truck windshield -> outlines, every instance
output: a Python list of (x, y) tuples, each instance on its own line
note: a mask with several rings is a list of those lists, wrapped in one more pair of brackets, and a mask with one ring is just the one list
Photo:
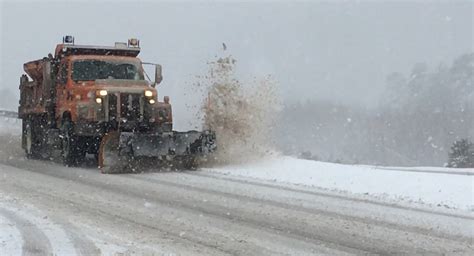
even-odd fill
[(144, 80), (143, 74), (139, 70), (138, 64), (131, 62), (126, 63), (122, 62), (117, 62), (97, 60), (81, 60), (73, 62), (72, 77), (73, 81), (88, 81), (100, 79), (114, 79), (137, 80)]

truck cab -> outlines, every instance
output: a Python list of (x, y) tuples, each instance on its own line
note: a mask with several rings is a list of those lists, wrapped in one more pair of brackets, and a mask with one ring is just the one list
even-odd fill
[(164, 98), (163, 102), (159, 102), (155, 86), (162, 81), (161, 69), (160, 65), (155, 64), (155, 81), (148, 81), (142, 62), (137, 56), (140, 51), (137, 39), (131, 39), (128, 44), (122, 43), (116, 43), (114, 47), (83, 46), (71, 44), (60, 44), (56, 47), (55, 56), (57, 60), (56, 96), (57, 94), (55, 116), (58, 123), (62, 122), (64, 118), (68, 118), (75, 123), (76, 132), (80, 134), (89, 135), (106, 132), (111, 129), (116, 129), (129, 131), (137, 129), (144, 130), (152, 130), (157, 129), (172, 130), (171, 108), (168, 98)]

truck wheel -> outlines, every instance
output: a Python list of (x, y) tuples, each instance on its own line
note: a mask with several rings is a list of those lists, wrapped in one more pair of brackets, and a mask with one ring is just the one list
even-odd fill
[(80, 164), (84, 159), (85, 155), (85, 151), (83, 146), (81, 143), (80, 137), (74, 135), (73, 126), (72, 122), (66, 118), (63, 122), (61, 129), (61, 138), (62, 136), (61, 145), (62, 145), (61, 149), (61, 153), (64, 165), (69, 166), (76, 166)]
[(25, 139), (24, 147), (27, 158), (36, 158), (38, 155), (38, 151), (37, 146), (35, 140), (35, 136), (33, 130), (33, 123), (31, 119), (30, 118), (28, 119), (23, 121), (24, 123), (23, 127), (23, 131), (24, 141)]
[(194, 156), (187, 156), (181, 159), (181, 167), (185, 169), (186, 170), (194, 171), (198, 169), (199, 164), (198, 163), (198, 158)]

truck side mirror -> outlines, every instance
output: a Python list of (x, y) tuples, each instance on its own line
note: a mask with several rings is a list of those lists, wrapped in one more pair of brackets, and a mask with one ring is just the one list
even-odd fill
[(155, 81), (153, 85), (154, 88), (157, 84), (160, 84), (163, 79), (162, 72), (162, 66), (158, 64), (156, 64), (155, 67)]

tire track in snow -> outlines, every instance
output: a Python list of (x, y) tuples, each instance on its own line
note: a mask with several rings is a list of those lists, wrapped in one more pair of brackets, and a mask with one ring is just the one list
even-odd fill
[[(259, 218), (258, 216), (250, 217), (250, 215), (235, 213), (230, 217), (225, 215), (226, 209), (222, 213), (214, 207), (194, 205), (192, 210), (197, 210), (206, 214), (215, 216), (217, 218), (230, 218), (234, 221), (240, 222), (243, 225), (250, 225), (250, 227), (257, 227), (262, 230), (267, 230), (271, 232), (275, 232), (280, 235), (284, 235), (290, 238), (303, 239), (306, 241), (310, 241), (316, 244), (322, 244), (328, 248), (336, 249), (355, 254), (395, 254), (397, 250), (395, 246), (391, 245), (386, 245), (382, 248), (376, 248), (367, 243), (360, 243), (360, 239), (347, 239), (343, 236), (330, 240), (323, 234), (318, 233), (313, 230), (289, 226), (283, 222), (278, 224), (271, 220)], [(166, 186), (175, 187), (207, 194), (212, 195), (222, 195), (227, 198), (231, 198), (245, 202), (260, 203), (270, 206), (290, 211), (299, 211), (311, 214), (321, 215), (335, 218), (351, 222), (358, 222), (362, 224), (374, 224), (382, 228), (387, 228), (395, 232), (406, 233), (410, 232), (414, 235), (429, 235), (428, 231), (424, 229), (412, 227), (400, 226), (375, 220), (352, 216), (349, 216), (317, 209), (308, 209), (304, 207), (295, 206), (264, 199), (253, 198), (246, 196), (223, 192), (205, 188), (201, 188), (190, 185), (179, 184), (173, 182), (160, 180), (155, 177), (138, 177), (133, 174), (128, 175), (123, 175), (128, 178)], [(467, 239), (459, 236), (441, 236), (430, 234), (441, 239), (449, 239), (455, 241)], [(429, 253), (429, 251), (420, 251), (420, 253)], [(147, 199), (151, 202), (153, 198)]]
[[(4, 215), (8, 219), (13, 222), (20, 232), (20, 235), (23, 239), (23, 255), (100, 255), (101, 252), (91, 240), (90, 240), (75, 227), (71, 224), (62, 220), (57, 220), (55, 224), (48, 216), (38, 217), (45, 215), (29, 206), (25, 206), (26, 210), (7, 205), (0, 205), (0, 216)], [(7, 250), (7, 255), (20, 255), (11, 253)]]
[[(347, 197), (345, 196), (327, 193), (293, 188), (285, 186), (270, 184), (270, 181), (264, 180), (260, 182), (254, 181), (248, 179), (241, 179), (237, 177), (239, 176), (230, 177), (224, 174), (212, 172), (205, 173), (192, 171), (193, 172), (186, 172), (187, 175), (202, 177), (219, 180), (223, 180), (236, 183), (255, 186), (259, 187), (263, 187), (298, 193), (330, 198), (333, 198), (339, 200), (351, 201), (375, 205), (416, 212), (426, 213), (430, 214), (463, 219), (468, 220), (474, 220), (473, 216), (445, 212), (426, 209), (407, 206), (399, 205), (392, 203), (376, 201), (367, 199), (363, 199), (354, 197)], [(251, 179), (258, 179), (249, 177)]]
[[(126, 177), (129, 178), (146, 182), (152, 183), (178, 188), (195, 191), (201, 193), (205, 193), (211, 195), (221, 195), (228, 198), (231, 198), (245, 202), (251, 202), (259, 204), (263, 204), (287, 210), (304, 212), (308, 214), (330, 216), (336, 218), (368, 224), (374, 224), (383, 227), (399, 231), (406, 231), (426, 235), (430, 235), (444, 239), (449, 239), (454, 241), (459, 240), (466, 240), (467, 238), (456, 235), (449, 235), (445, 234), (441, 235), (435, 234), (432, 230), (424, 228), (406, 226), (398, 224), (394, 224), (365, 217), (351, 216), (345, 214), (333, 212), (321, 209), (315, 209), (302, 206), (289, 204), (267, 199), (253, 197), (246, 195), (236, 194), (208, 188), (205, 188), (193, 185), (176, 183), (175, 182), (162, 180), (155, 176), (142, 177), (131, 174)], [(296, 234), (297, 232), (292, 232)]]
[(0, 214), (15, 224), (19, 231), (23, 239), (22, 251), (22, 255), (52, 255), (52, 247), (48, 238), (39, 228), (26, 219), (23, 218), (12, 212), (2, 208), (0, 208)]
[[(321, 241), (313, 237), (318, 235), (317, 234), (295, 231), (290, 234), (285, 230), (276, 228), (272, 225), (263, 224), (258, 220), (245, 220), (241, 218), (236, 219), (220, 208), (208, 209), (204, 207), (198, 207), (192, 202), (173, 201), (173, 199), (165, 198), (157, 198), (147, 193), (143, 194), (136, 190), (135, 186), (131, 186), (93, 179), (74, 179), (76, 182), (101, 189), (118, 195), (122, 195), (139, 199), (145, 199), (150, 202), (194, 214), (199, 215), (209, 215), (219, 220), (226, 221), (232, 220), (233, 223), (240, 222), (239, 225), (254, 229), (262, 230), (271, 234), (277, 234), (289, 238), (314, 244), (328, 249), (359, 254), (368, 253), (368, 250), (359, 249), (358, 245), (354, 248), (328, 241)], [(219, 255), (239, 255), (240, 249), (235, 249), (235, 243), (231, 243), (231, 247), (220, 248), (214, 241), (212, 242), (193, 237), (181, 236), (179, 230), (169, 230), (152, 223), (139, 219), (133, 219), (122, 216), (118, 213), (109, 212), (94, 205), (89, 205), (81, 204), (82, 209), (90, 209), (97, 214), (118, 220), (148, 229), (160, 231), (177, 239), (184, 240), (210, 248), (219, 251)], [(61, 179), (67, 180), (69, 183), (72, 179), (68, 172), (66, 176), (62, 173), (54, 172), (54, 170), (46, 169), (47, 175)], [(79, 202), (67, 200), (46, 192), (37, 191), (36, 193), (42, 197), (48, 196), (58, 200), (65, 200), (65, 205), (72, 203), (79, 206)], [(40, 170), (21, 169), (24, 171), (36, 173)], [(116, 176), (124, 181), (129, 180), (129, 178)], [(15, 184), (15, 186), (25, 189), (21, 184)], [(255, 252), (262, 251), (262, 248), (252, 250)], [(255, 247), (251, 245), (246, 245), (250, 248)], [(376, 252), (383, 252), (377, 250)]]
[(24, 242), (21, 234), (19, 230), (15, 226), (15, 222), (12, 221), (4, 216), (0, 213), (0, 255), (22, 255), (22, 246)]
[(65, 222), (59, 221), (59, 223), (65, 230), (69, 238), (71, 239), (77, 254), (80, 255), (88, 256), (97, 255), (101, 255), (101, 250), (97, 247), (95, 243), (86, 236), (86, 234), (82, 234), (81, 230), (80, 230), (71, 224)]

